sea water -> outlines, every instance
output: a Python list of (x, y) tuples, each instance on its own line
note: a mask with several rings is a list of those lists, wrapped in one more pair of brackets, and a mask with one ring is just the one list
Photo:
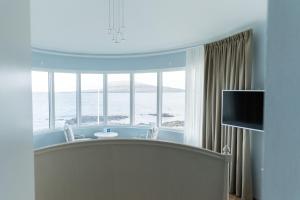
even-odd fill
[[(184, 120), (185, 94), (184, 92), (164, 92), (162, 100), (162, 124), (167, 127), (174, 128), (183, 128)], [(129, 124), (130, 120), (129, 118), (130, 108), (130, 94), (125, 92), (121, 93), (108, 93), (108, 100), (107, 104), (108, 114), (108, 124), (120, 124), (124, 125)], [(81, 100), (82, 124), (88, 125), (97, 124), (103, 124), (103, 97), (102, 93), (89, 92), (91, 93), (81, 93)], [(156, 105), (157, 99), (156, 93), (148, 92), (137, 92), (135, 95), (135, 125), (144, 125), (152, 122), (156, 123), (156, 115), (157, 109)], [(71, 121), (76, 122), (76, 92), (62, 92), (58, 93), (55, 93), (55, 127), (63, 127), (65, 121)], [(47, 129), (49, 126), (49, 108), (48, 93), (33, 93), (33, 124), (34, 130)]]

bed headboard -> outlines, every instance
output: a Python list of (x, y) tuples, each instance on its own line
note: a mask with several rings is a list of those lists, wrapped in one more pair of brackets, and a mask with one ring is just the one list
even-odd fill
[(77, 142), (40, 149), (35, 151), (35, 182), (36, 200), (146, 200), (216, 200), (227, 199), (228, 189), (228, 157), (223, 155), (200, 149), (177, 144), (155, 141), (133, 140), (93, 140), (95, 141)]

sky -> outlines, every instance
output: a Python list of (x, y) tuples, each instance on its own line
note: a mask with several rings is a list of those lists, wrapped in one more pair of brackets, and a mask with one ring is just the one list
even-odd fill
[[(76, 74), (72, 73), (55, 73), (54, 77), (55, 91), (58, 92), (68, 92), (76, 90)], [(171, 71), (169, 72), (163, 72), (163, 86), (176, 88), (185, 89), (185, 71)], [(99, 74), (82, 74), (81, 83), (82, 81), (82, 89), (91, 90), (95, 90), (102, 89), (103, 85), (103, 75)], [(32, 71), (32, 92), (48, 92), (48, 72), (42, 72)], [(156, 86), (157, 84), (157, 73), (135, 73), (135, 82), (145, 84)], [(130, 74), (108, 74), (108, 82), (119, 82), (130, 81)]]
[(46, 72), (39, 72), (33, 71), (32, 74), (32, 91), (35, 92), (47, 92), (48, 90), (48, 73)]

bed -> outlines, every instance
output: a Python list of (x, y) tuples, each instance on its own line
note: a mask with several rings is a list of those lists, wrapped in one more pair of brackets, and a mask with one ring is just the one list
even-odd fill
[(228, 169), (230, 156), (216, 153), (206, 150), (178, 144), (165, 142), (145, 140), (93, 140), (57, 145), (35, 150), (35, 190), (36, 200), (153, 200), (223, 200), (228, 199)]

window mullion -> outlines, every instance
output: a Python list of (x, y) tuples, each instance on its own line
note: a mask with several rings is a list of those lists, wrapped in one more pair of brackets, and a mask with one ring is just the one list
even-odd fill
[(81, 75), (80, 73), (76, 73), (76, 113), (77, 123), (77, 127), (79, 127), (81, 123)]
[(132, 127), (135, 123), (135, 84), (134, 73), (130, 73), (130, 124)]
[(103, 120), (104, 118), (103, 124), (106, 125), (107, 125), (107, 117), (108, 113), (108, 109), (107, 105), (108, 107), (107, 98), (108, 98), (107, 91), (107, 85), (108, 87), (107, 80), (107, 74), (105, 74), (107, 73), (103, 74)]
[(54, 129), (55, 127), (55, 100), (54, 77), (54, 72), (48, 72), (48, 90), (49, 106), (49, 121), (50, 129)]
[(162, 121), (162, 72), (158, 72), (157, 75), (157, 126), (160, 127), (161, 127)]

